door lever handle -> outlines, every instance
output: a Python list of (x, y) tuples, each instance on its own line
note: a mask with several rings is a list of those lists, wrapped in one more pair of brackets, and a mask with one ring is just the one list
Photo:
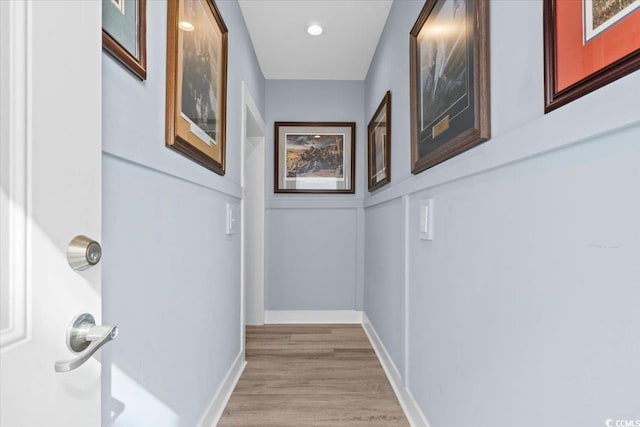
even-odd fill
[(92, 315), (88, 313), (84, 313), (74, 318), (67, 330), (66, 337), (67, 347), (73, 352), (79, 354), (76, 358), (66, 361), (56, 361), (55, 366), (55, 372), (67, 372), (76, 369), (84, 363), (99, 349), (105, 344), (115, 339), (118, 334), (118, 326), (96, 326), (95, 320)]

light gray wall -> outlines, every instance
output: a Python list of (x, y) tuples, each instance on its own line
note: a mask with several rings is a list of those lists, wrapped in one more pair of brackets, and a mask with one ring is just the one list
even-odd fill
[(638, 418), (637, 385), (640, 378), (640, 344), (637, 339), (640, 314), (636, 304), (640, 295), (640, 268), (637, 261), (640, 254), (640, 198), (635, 187), (640, 180), (640, 146), (640, 125), (565, 149), (416, 194), (410, 204), (410, 229), (418, 229), (418, 200), (425, 196), (436, 198), (436, 240), (432, 243), (419, 240), (416, 233), (410, 233), (409, 382), (433, 427), (478, 425), (511, 426), (516, 418), (522, 426), (559, 425), (602, 425), (607, 418)]
[[(364, 97), (364, 81), (299, 81), (267, 80), (266, 89), (267, 153), (266, 253), (265, 306), (267, 310), (346, 310), (361, 309), (362, 305), (364, 223), (363, 219), (362, 200), (364, 193), (364, 144), (365, 126), (362, 108)], [(275, 194), (273, 190), (274, 141), (273, 136), (275, 121), (329, 121), (356, 122), (356, 195), (334, 195)]]
[(404, 300), (405, 296), (404, 279), (404, 256), (403, 205), (401, 199), (395, 199), (372, 207), (366, 210), (365, 217), (365, 282), (364, 305), (365, 310), (378, 335), (384, 343), (399, 372), (402, 373), (404, 368)]
[[(542, 1), (491, 2), (491, 88), (492, 140), (418, 175), (410, 175), (409, 126), (408, 34), (422, 7), (423, 1), (396, 1), (392, 9), (365, 84), (365, 118), (371, 117), (386, 90), (392, 90), (392, 183), (364, 199), (366, 228), (364, 308), (432, 427), (484, 426), (603, 425), (606, 419), (638, 419), (636, 386), (640, 380), (640, 344), (637, 338), (640, 314), (635, 303), (640, 297), (640, 268), (636, 265), (640, 254), (640, 199), (638, 193), (640, 150), (640, 112), (637, 101), (640, 73), (634, 73), (549, 114), (543, 112)], [(434, 198), (434, 242), (418, 239), (420, 199)], [(389, 242), (389, 249), (379, 247), (382, 241)]]
[(267, 298), (269, 310), (309, 310), (332, 309), (354, 310), (355, 306), (355, 293), (356, 271), (355, 267), (356, 245), (356, 209), (274, 209), (269, 212), (267, 265), (269, 274)]
[(194, 426), (202, 415), (240, 351), (240, 235), (225, 236), (226, 202), (239, 208), (241, 195), (240, 182), (241, 82), (245, 81), (259, 108), (263, 113), (265, 82), (257, 63), (243, 19), (236, 0), (216, 2), (229, 30), (229, 45), (227, 123), (227, 174), (222, 178), (165, 147), (166, 2), (147, 2), (147, 35), (148, 79), (141, 83), (108, 55), (103, 55), (103, 321), (119, 325), (121, 333), (117, 341), (103, 351), (103, 425), (111, 425), (109, 412), (123, 410), (114, 425)]

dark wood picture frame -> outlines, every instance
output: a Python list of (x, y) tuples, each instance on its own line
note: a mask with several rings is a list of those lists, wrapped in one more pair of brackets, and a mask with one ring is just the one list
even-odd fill
[[(368, 139), (367, 148), (368, 146), (368, 190), (371, 192), (391, 182), (391, 92), (387, 91), (369, 123), (367, 135)], [(377, 161), (376, 136), (381, 130), (384, 140), (383, 155), (384, 153), (383, 166), (384, 176), (380, 179), (378, 179)], [(382, 124), (381, 116), (384, 112), (384, 121)]]
[[(544, 62), (545, 84), (545, 113), (552, 111), (606, 85), (628, 74), (640, 69), (640, 45), (633, 51), (588, 75), (565, 88), (558, 90), (558, 74), (559, 68), (557, 46), (557, 0), (544, 0)], [(615, 29), (611, 27), (607, 32)], [(635, 14), (640, 14), (637, 10)]]
[(146, 80), (147, 73), (146, 42), (146, 0), (137, 0), (138, 7), (137, 36), (137, 42), (139, 49), (139, 59), (122, 45), (103, 27), (102, 32), (102, 42), (104, 51), (122, 64), (136, 76), (141, 80)]
[[(465, 78), (461, 80), (466, 86), (465, 98), (459, 98), (454, 105), (460, 110), (451, 118), (448, 109), (443, 110), (427, 127), (423, 127), (424, 114), (420, 104), (421, 96), (423, 92), (421, 83), (422, 75), (418, 38), (423, 28), (429, 27), (432, 12), (437, 11), (434, 19), (438, 18), (437, 14), (445, 0), (427, 0), (410, 34), (411, 155), (412, 173), (417, 174), (465, 151), (489, 139), (490, 135), (490, 96), (489, 19), (488, 0), (464, 0), (467, 25), (459, 33), (465, 35), (465, 65)], [(459, 48), (456, 42), (452, 51)], [(436, 85), (432, 97), (436, 95)]]
[[(274, 193), (281, 193), (326, 194), (355, 194), (356, 145), (356, 122), (275, 122), (274, 127)], [(285, 142), (280, 138), (281, 132), (286, 132), (286, 128), (294, 128), (294, 133), (303, 133), (309, 136), (316, 134), (323, 134), (324, 129), (329, 128), (331, 135), (340, 133), (337, 129), (343, 129), (351, 134), (349, 138), (345, 131), (343, 142), (343, 150), (348, 146), (350, 159), (345, 160), (342, 165), (343, 175), (343, 179), (348, 180), (343, 189), (338, 188), (334, 189), (318, 188), (287, 188), (279, 183), (282, 181), (286, 182), (286, 176), (280, 176), (281, 173), (286, 174), (287, 172), (286, 167), (281, 168), (279, 164), (283, 161), (281, 156), (287, 154), (284, 148)], [(350, 171), (346, 174), (345, 166), (349, 166)], [(286, 164), (286, 157), (283, 163)], [(343, 156), (346, 157), (346, 151)]]
[[(181, 0), (169, 0), (168, 5), (166, 103), (166, 146), (180, 153), (206, 168), (220, 175), (225, 175), (226, 148), (227, 72), (228, 50), (228, 30), (216, 5), (214, 0), (198, 0), (219, 28), (213, 30), (219, 32), (220, 43), (217, 47), (219, 66), (217, 70), (219, 81), (210, 76), (211, 81), (207, 83), (217, 85), (218, 107), (215, 111), (214, 128), (216, 139), (210, 138), (216, 143), (206, 143), (202, 136), (206, 132), (192, 121), (187, 120), (182, 111), (182, 82), (183, 62), (180, 55), (182, 51), (179, 41), (181, 40), (179, 24), (185, 25), (180, 18), (180, 6)], [(188, 32), (194, 31), (189, 28)]]

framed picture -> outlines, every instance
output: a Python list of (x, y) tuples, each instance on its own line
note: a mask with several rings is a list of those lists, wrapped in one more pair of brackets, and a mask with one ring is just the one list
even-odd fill
[(387, 91), (380, 104), (368, 125), (368, 188), (370, 192), (375, 190), (390, 182), (391, 178), (390, 162), (391, 148), (390, 150), (391, 136), (391, 92)]
[(440, 163), (490, 138), (490, 120), (488, 0), (427, 0), (410, 34), (411, 126), (411, 145), (412, 173), (416, 174)]
[(544, 0), (545, 87), (545, 112), (551, 111), (640, 68), (640, 0)]
[(275, 122), (275, 163), (274, 192), (279, 193), (355, 193), (355, 123), (349, 122)]
[(226, 93), (227, 95), (227, 28), (213, 0), (168, 0), (167, 64), (166, 95), (166, 145), (205, 167), (221, 175), (225, 174)]
[(102, 37), (103, 49), (126, 67), (135, 75), (142, 80), (146, 80), (146, 0), (102, 0), (102, 16), (103, 20)]

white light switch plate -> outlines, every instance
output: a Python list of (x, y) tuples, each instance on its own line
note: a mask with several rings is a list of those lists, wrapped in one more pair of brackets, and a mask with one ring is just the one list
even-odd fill
[(432, 241), (433, 239), (434, 218), (433, 199), (426, 199), (420, 201), (420, 214), (419, 235), (420, 239)]
[(238, 226), (238, 222), (236, 216), (236, 207), (228, 202), (226, 205), (226, 234), (229, 235), (236, 234)]

